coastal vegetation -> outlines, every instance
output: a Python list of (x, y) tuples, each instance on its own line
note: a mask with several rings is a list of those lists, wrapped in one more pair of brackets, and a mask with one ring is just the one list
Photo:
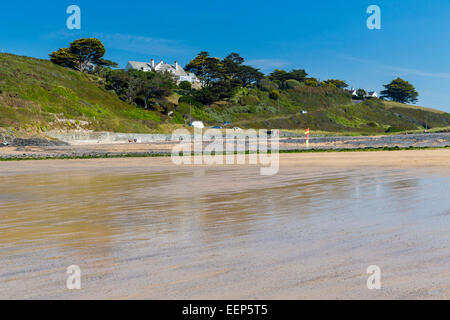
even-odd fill
[(390, 83), (386, 85), (384, 85), (385, 89), (381, 92), (382, 96), (381, 97), (387, 98), (393, 101), (403, 103), (413, 103), (417, 102), (418, 93), (412, 84), (400, 78), (397, 78)]
[[(276, 128), (288, 130), (303, 130), (308, 127), (313, 131), (356, 134), (389, 134), (408, 131), (437, 130), (450, 127), (450, 114), (437, 110), (404, 104), (416, 101), (418, 94), (413, 85), (399, 78), (386, 85), (381, 98), (353, 101), (346, 80), (330, 79), (323, 81), (310, 77), (305, 69), (281, 70), (276, 69), (267, 75), (246, 64), (245, 59), (237, 53), (231, 53), (222, 59), (212, 56), (207, 52), (201, 52), (186, 65), (186, 70), (195, 74), (203, 85), (194, 89), (188, 81), (178, 82), (168, 73), (116, 69), (116, 63), (104, 59), (106, 49), (98, 39), (81, 39), (71, 43), (69, 47), (53, 52), (49, 61), (0, 53), (0, 127), (12, 134), (40, 134), (53, 129), (128, 132), (145, 133), (168, 132), (175, 128), (187, 125), (192, 121), (202, 121), (208, 126), (228, 126), (246, 128)], [(365, 97), (365, 90), (360, 89), (358, 95)]]
[(117, 67), (117, 63), (112, 61), (103, 59), (103, 57), (106, 53), (106, 49), (100, 40), (93, 38), (83, 38), (72, 42), (68, 48), (62, 48), (53, 52), (49, 55), (52, 62), (59, 65), (77, 70), (81, 72), (91, 71), (94, 67), (98, 68), (107, 67)]

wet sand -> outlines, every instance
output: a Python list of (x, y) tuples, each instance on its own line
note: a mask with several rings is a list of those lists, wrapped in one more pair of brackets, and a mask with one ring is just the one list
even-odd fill
[[(280, 154), (280, 172), (273, 176), (260, 176), (258, 166), (174, 166), (168, 158), (149, 158), (33, 161), (0, 163), (0, 298), (13, 299), (352, 299), (450, 299), (450, 201), (448, 194), (450, 183), (450, 149), (412, 151), (291, 154)], [(82, 271), (82, 289), (77, 291), (66, 290), (66, 267), (79, 264)], [(377, 264), (382, 270), (382, 290), (367, 290), (367, 268)]]

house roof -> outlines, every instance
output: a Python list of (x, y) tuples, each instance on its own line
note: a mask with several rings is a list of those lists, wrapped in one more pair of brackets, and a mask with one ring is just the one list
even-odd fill
[(144, 62), (129, 61), (130, 66), (134, 69), (140, 70), (145, 69), (151, 69), (151, 64)]
[(161, 66), (157, 68), (158, 71), (167, 72), (169, 72), (176, 75), (177, 76), (188, 76), (188, 75), (181, 66), (173, 64), (162, 64)]
[(152, 63), (132, 61), (128, 62), (131, 68), (137, 70), (143, 70), (147, 71), (149, 70), (161, 72), (168, 72), (178, 77), (189, 77), (194, 80), (198, 80), (194, 73), (187, 73), (178, 63), (170, 64), (165, 63), (161, 60), (160, 62), (156, 64), (152, 67)]

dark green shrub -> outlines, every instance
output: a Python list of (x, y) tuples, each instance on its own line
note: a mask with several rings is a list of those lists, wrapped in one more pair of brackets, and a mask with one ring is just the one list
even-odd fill
[(384, 132), (389, 133), (400, 132), (408, 130), (408, 128), (399, 126), (391, 126)]
[(180, 81), (179, 87), (180, 89), (185, 90), (191, 90), (192, 88), (192, 84), (188, 81), (182, 81), (181, 83)]
[(292, 79), (288, 79), (290, 80), (286, 80), (283, 84), (283, 87), (287, 89), (293, 89), (293, 88), (301, 86), (300, 82), (296, 80)]
[(280, 93), (276, 90), (272, 90), (269, 94), (269, 98), (274, 100), (278, 100), (280, 97)]
[(204, 105), (200, 102), (196, 100), (191, 96), (181, 96), (178, 102), (179, 104), (184, 103), (188, 105), (194, 106), (198, 108), (202, 108), (203, 106)]

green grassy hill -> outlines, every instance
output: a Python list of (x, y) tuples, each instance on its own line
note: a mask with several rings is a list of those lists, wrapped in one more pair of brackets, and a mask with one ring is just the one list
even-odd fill
[(81, 73), (55, 65), (49, 61), (0, 53), (0, 127), (8, 127), (18, 131), (36, 132), (59, 128), (70, 129), (75, 127), (99, 131), (136, 132), (150, 132), (156, 129), (161, 122), (161, 115), (155, 112), (149, 111), (124, 103), (114, 94), (103, 89), (99, 78)]
[(315, 131), (334, 132), (343, 132), (357, 134), (377, 134), (419, 130), (434, 128), (448, 128), (450, 124), (450, 114), (438, 110), (373, 99), (356, 104), (352, 102), (350, 94), (339, 89), (318, 87), (299, 86), (295, 88), (281, 91), (281, 98), (277, 101), (270, 99), (268, 92), (257, 88), (245, 89), (232, 99), (210, 107), (204, 107), (201, 114), (196, 115), (198, 119), (211, 123), (229, 121), (235, 126), (246, 128), (276, 128), (296, 130), (303, 128), (309, 128)]
[[(184, 124), (186, 115), (189, 114), (189, 106), (186, 102), (178, 103), (178, 93), (170, 97), (167, 102), (174, 114), (173, 119), (155, 110), (147, 110), (125, 103), (113, 93), (106, 90), (102, 79), (96, 76), (81, 73), (55, 65), (48, 61), (0, 53), (0, 128), (4, 128), (17, 134), (31, 134), (42, 133), (51, 129), (85, 129), (99, 131), (132, 132), (140, 133), (167, 132), (174, 127)], [(194, 103), (191, 112), (193, 120), (201, 120), (212, 126), (228, 121), (234, 126), (245, 128), (272, 128), (300, 130), (308, 127), (316, 131), (362, 134), (374, 134), (421, 130), (425, 127), (437, 129), (450, 126), (450, 114), (431, 109), (377, 100), (370, 100), (357, 104), (352, 103), (349, 93), (335, 88), (301, 86), (280, 91), (280, 100), (270, 99), (268, 90), (256, 86), (242, 89), (232, 98), (209, 106)]]

